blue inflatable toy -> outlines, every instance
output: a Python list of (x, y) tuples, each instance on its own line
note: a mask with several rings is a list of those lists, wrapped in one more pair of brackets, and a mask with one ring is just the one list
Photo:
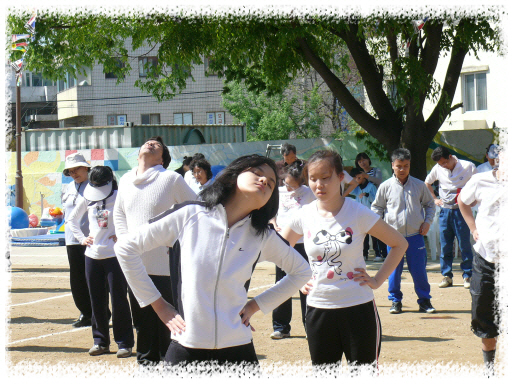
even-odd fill
[(9, 219), (9, 226), (13, 229), (24, 229), (29, 227), (29, 220), (28, 215), (22, 208), (9, 206), (7, 208)]
[(213, 165), (212, 167), (211, 165), (212, 177), (214, 180), (215, 178), (219, 172), (223, 170), (226, 166), (222, 165)]

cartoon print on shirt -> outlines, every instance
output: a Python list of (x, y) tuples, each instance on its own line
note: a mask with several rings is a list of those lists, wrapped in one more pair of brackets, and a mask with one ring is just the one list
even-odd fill
[(324, 252), (323, 256), (317, 256), (318, 261), (311, 263), (315, 275), (318, 274), (316, 268), (326, 262), (329, 266), (334, 268), (329, 269), (327, 276), (328, 280), (334, 278), (334, 273), (341, 275), (342, 271), (341, 267), (342, 263), (340, 259), (341, 255), (341, 243), (351, 244), (352, 240), (353, 230), (349, 227), (333, 236), (326, 231), (322, 230), (318, 232), (313, 240), (314, 244), (320, 245), (324, 244)]

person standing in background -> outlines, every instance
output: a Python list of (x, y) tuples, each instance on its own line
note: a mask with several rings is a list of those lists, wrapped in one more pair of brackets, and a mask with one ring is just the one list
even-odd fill
[[(196, 199), (196, 195), (177, 172), (166, 170), (171, 161), (170, 153), (160, 137), (152, 137), (145, 142), (140, 149), (138, 157), (138, 166), (127, 173), (120, 180), (118, 193), (114, 209), (114, 224), (118, 239), (148, 223), (150, 219), (165, 211), (175, 204)], [(170, 342), (170, 331), (161, 321), (151, 306), (141, 308), (130, 288), (129, 296), (132, 312), (133, 322), (137, 332), (137, 362), (142, 365), (155, 365), (164, 359)], [(168, 256), (168, 249), (164, 247), (158, 247), (141, 255), (142, 262), (153, 283), (161, 293), (165, 300), (172, 303), (172, 296)]]
[[(86, 279), (85, 270), (85, 254), (86, 246), (81, 244), (76, 238), (70, 229), (68, 225), (65, 225), (65, 238), (66, 248), (70, 270), (70, 284), (72, 296), (76, 306), (80, 312), (78, 319), (71, 325), (74, 327), (83, 327), (91, 325), (91, 318), (92, 314), (91, 301)], [(64, 212), (64, 219), (66, 223), (73, 210), (83, 197), (83, 193), (88, 181), (88, 173), (90, 169), (90, 165), (85, 159), (82, 153), (77, 152), (67, 156), (63, 173), (66, 176), (72, 177), (73, 181), (67, 185), (61, 199)], [(83, 233), (88, 235), (88, 219), (85, 215), (80, 222), (80, 226)]]

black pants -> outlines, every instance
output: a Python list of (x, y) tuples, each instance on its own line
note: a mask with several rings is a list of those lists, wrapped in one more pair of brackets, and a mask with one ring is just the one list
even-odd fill
[(85, 254), (86, 246), (82, 245), (67, 245), (66, 248), (70, 269), (70, 283), (72, 296), (76, 306), (85, 318), (91, 318), (92, 314), (91, 301), (85, 273)]
[(381, 340), (381, 325), (376, 306), (373, 300), (367, 303), (345, 308), (325, 309), (308, 306), (306, 317), (308, 343), (313, 365), (328, 364), (334, 364), (340, 362), (344, 353), (348, 363), (356, 365), (369, 364), (375, 365), (380, 354)]
[[(274, 331), (279, 331), (283, 333), (290, 333), (291, 328), (290, 324), (292, 317), (292, 298), (290, 298), (284, 302), (273, 310), (272, 315), (273, 327)], [(308, 297), (301, 292), (299, 292), (301, 305), (302, 321), (305, 328), (306, 324), (305, 318), (306, 308), (306, 298)], [(308, 257), (305, 251), (303, 242), (299, 244), (296, 244), (294, 248), (301, 254), (306, 261), (308, 261)], [(286, 274), (283, 270), (276, 266), (276, 283), (286, 276)]]
[[(133, 323), (137, 332), (137, 363), (144, 365), (153, 365), (163, 361), (168, 349), (170, 342), (170, 331), (164, 323), (160, 319), (153, 309), (151, 305), (141, 308), (131, 290), (129, 288), (129, 296), (132, 313)], [(170, 276), (163, 276), (151, 275), (149, 276), (164, 299), (171, 304), (173, 304), (170, 279)]]
[(212, 361), (216, 361), (220, 364), (241, 364), (246, 363), (258, 365), (258, 361), (254, 346), (252, 342), (248, 344), (220, 349), (204, 349), (188, 348), (183, 346), (176, 341), (172, 340), (164, 360), (171, 365), (186, 364)]
[(489, 339), (499, 336), (499, 313), (495, 281), (496, 265), (487, 261), (475, 252), (472, 263), (472, 274), (470, 286), (470, 291), (472, 299), (472, 314), (471, 329), (477, 337)]
[[(381, 241), (375, 237), (371, 236), (372, 240), (373, 249), (375, 253), (375, 257), (379, 256), (383, 258), (387, 257), (387, 246)], [(363, 254), (366, 258), (368, 256), (369, 248), (369, 241), (370, 235), (367, 234), (364, 240), (363, 247)]]
[(112, 314), (114, 338), (119, 348), (132, 348), (134, 344), (134, 338), (130, 308), (127, 296), (127, 282), (116, 257), (98, 260), (86, 257), (85, 263), (86, 269), (86, 276), (91, 297), (92, 311), (92, 332), (95, 345), (107, 346), (110, 344), (109, 321), (108, 295), (107, 290), (109, 290), (112, 304)]

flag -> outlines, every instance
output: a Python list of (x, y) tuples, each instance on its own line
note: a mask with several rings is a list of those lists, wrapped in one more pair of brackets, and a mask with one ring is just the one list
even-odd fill
[(419, 33), (419, 31), (423, 28), (425, 24), (428, 19), (428, 17), (427, 17), (422, 20), (417, 21), (413, 22), (414, 30), (415, 28), (415, 33)]
[(17, 73), (16, 74), (16, 78), (17, 80), (16, 85), (19, 87), (21, 85), (22, 79), (22, 73), (21, 71)]
[(15, 61), (11, 63), (11, 65), (14, 69), (16, 72), (20, 72), (23, 66), (23, 58), (20, 59)]
[(33, 40), (33, 36), (30, 34), (13, 34), (12, 37), (12, 42), (14, 43), (19, 40), (25, 39), (29, 39), (29, 38)]
[(25, 52), (28, 45), (28, 43), (24, 42), (20, 43), (16, 43), (12, 44), (12, 50), (17, 50)]
[(36, 11), (25, 25), (25, 28), (32, 34), (36, 33), (35, 32), (35, 26), (37, 14)]

